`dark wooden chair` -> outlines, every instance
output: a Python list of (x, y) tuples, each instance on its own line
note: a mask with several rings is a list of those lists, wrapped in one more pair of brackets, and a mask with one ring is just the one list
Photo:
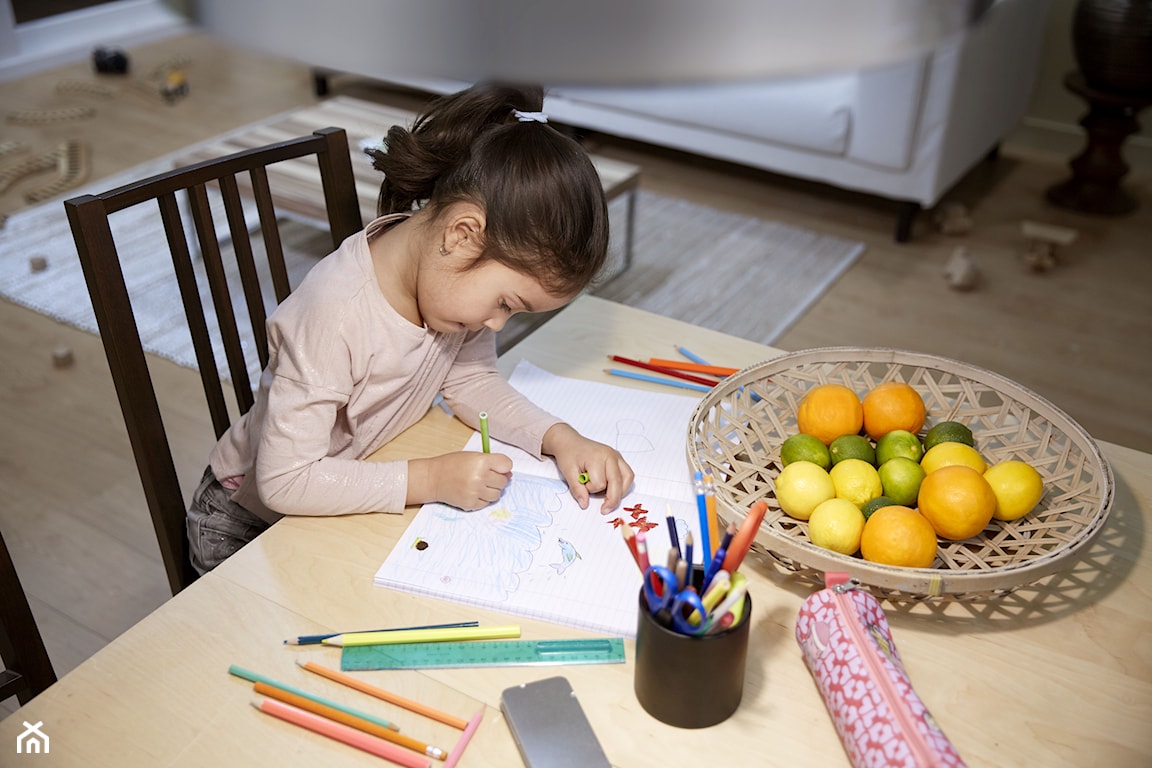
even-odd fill
[[(223, 345), (238, 416), (254, 403), (247, 356), (257, 354), (260, 369), (268, 362), (265, 295), (274, 295), (277, 304), (291, 292), (276, 209), (293, 194), (293, 174), (269, 172), (270, 165), (314, 155), (318, 164), (333, 247), (362, 227), (346, 132), (339, 128), (325, 128), (307, 136), (196, 163), (95, 195), (85, 195), (66, 200), (65, 206), (173, 595), (197, 578), (190, 564), (185, 522), (188, 501), (183, 495), (173, 458), (109, 218), (112, 213), (155, 200), (173, 262), (173, 280), (178, 284), (212, 423), (218, 438), (232, 423), (206, 320), (213, 311)], [(208, 193), (208, 184), (219, 187), (238, 279), (227, 277)], [(255, 202), (270, 277), (260, 278), (245, 217), (242, 190)], [(242, 345), (233, 303), (242, 293), (255, 345)], [(177, 195), (186, 193), (198, 252), (191, 252)], [(196, 271), (203, 272), (210, 288), (212, 309), (204, 307), (196, 280)], [(271, 292), (260, 285), (271, 280)]]
[(16, 695), (22, 705), (56, 682), (57, 678), (3, 537), (0, 534), (0, 660), (4, 661), (0, 673), (0, 702)]

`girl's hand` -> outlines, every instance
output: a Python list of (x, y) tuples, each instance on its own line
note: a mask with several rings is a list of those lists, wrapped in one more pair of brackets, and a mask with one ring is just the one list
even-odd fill
[(432, 458), (409, 460), (409, 477), (406, 503), (410, 505), (432, 502), (442, 502), (466, 511), (482, 508), (498, 500), (511, 477), (512, 461), (506, 455), (474, 452), (455, 452)]
[[(604, 501), (600, 510), (601, 514), (608, 514), (617, 506), (631, 487), (634, 479), (634, 472), (619, 452), (609, 446), (584, 437), (566, 423), (559, 423), (552, 426), (545, 434), (542, 446), (542, 452), (555, 458), (558, 468), (567, 482), (572, 495), (582, 509), (587, 509), (591, 493), (604, 492)], [(581, 473), (587, 473), (589, 480), (584, 484), (578, 480)]]

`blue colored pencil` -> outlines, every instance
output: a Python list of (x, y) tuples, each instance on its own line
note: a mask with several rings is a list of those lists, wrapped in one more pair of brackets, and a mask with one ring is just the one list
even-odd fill
[[(361, 632), (371, 632), (394, 631), (422, 629), (443, 629), (469, 627), (479, 627), (478, 621), (463, 622), (421, 626), (366, 630)], [(294, 639), (285, 640), (283, 644), (294, 645), (308, 645), (321, 644), (324, 639), (350, 633), (344, 632), (326, 634), (302, 635)]]
[(604, 370), (607, 374), (643, 381), (703, 392), (710, 392), (713, 388), (685, 381), (663, 378), (613, 368)]
[(691, 361), (701, 365), (710, 365), (710, 363), (697, 355), (696, 355), (684, 347), (677, 345), (676, 348), (679, 353)]
[(702, 471), (696, 471), (693, 477), (697, 502), (699, 521), (704, 555), (701, 562), (707, 566), (712, 555), (710, 536), (709, 518)]
[(670, 504), (666, 504), (667, 513), (666, 518), (671, 546), (676, 549), (679, 558), (683, 559), (683, 551), (680, 544), (678, 532), (676, 525), (676, 521), (670, 510)]

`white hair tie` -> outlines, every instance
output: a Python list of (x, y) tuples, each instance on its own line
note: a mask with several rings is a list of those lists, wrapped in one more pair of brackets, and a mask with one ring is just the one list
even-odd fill
[(545, 112), (526, 112), (514, 109), (513, 108), (512, 113), (520, 122), (531, 122), (548, 123), (548, 118)]

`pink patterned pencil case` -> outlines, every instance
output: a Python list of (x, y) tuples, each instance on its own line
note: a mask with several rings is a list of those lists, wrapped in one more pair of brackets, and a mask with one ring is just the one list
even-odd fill
[(795, 636), (850, 760), (854, 768), (965, 766), (961, 757), (933, 719), (909, 681), (893, 641), (887, 619), (877, 599), (844, 574), (826, 574), (826, 588), (811, 595), (799, 609)]

